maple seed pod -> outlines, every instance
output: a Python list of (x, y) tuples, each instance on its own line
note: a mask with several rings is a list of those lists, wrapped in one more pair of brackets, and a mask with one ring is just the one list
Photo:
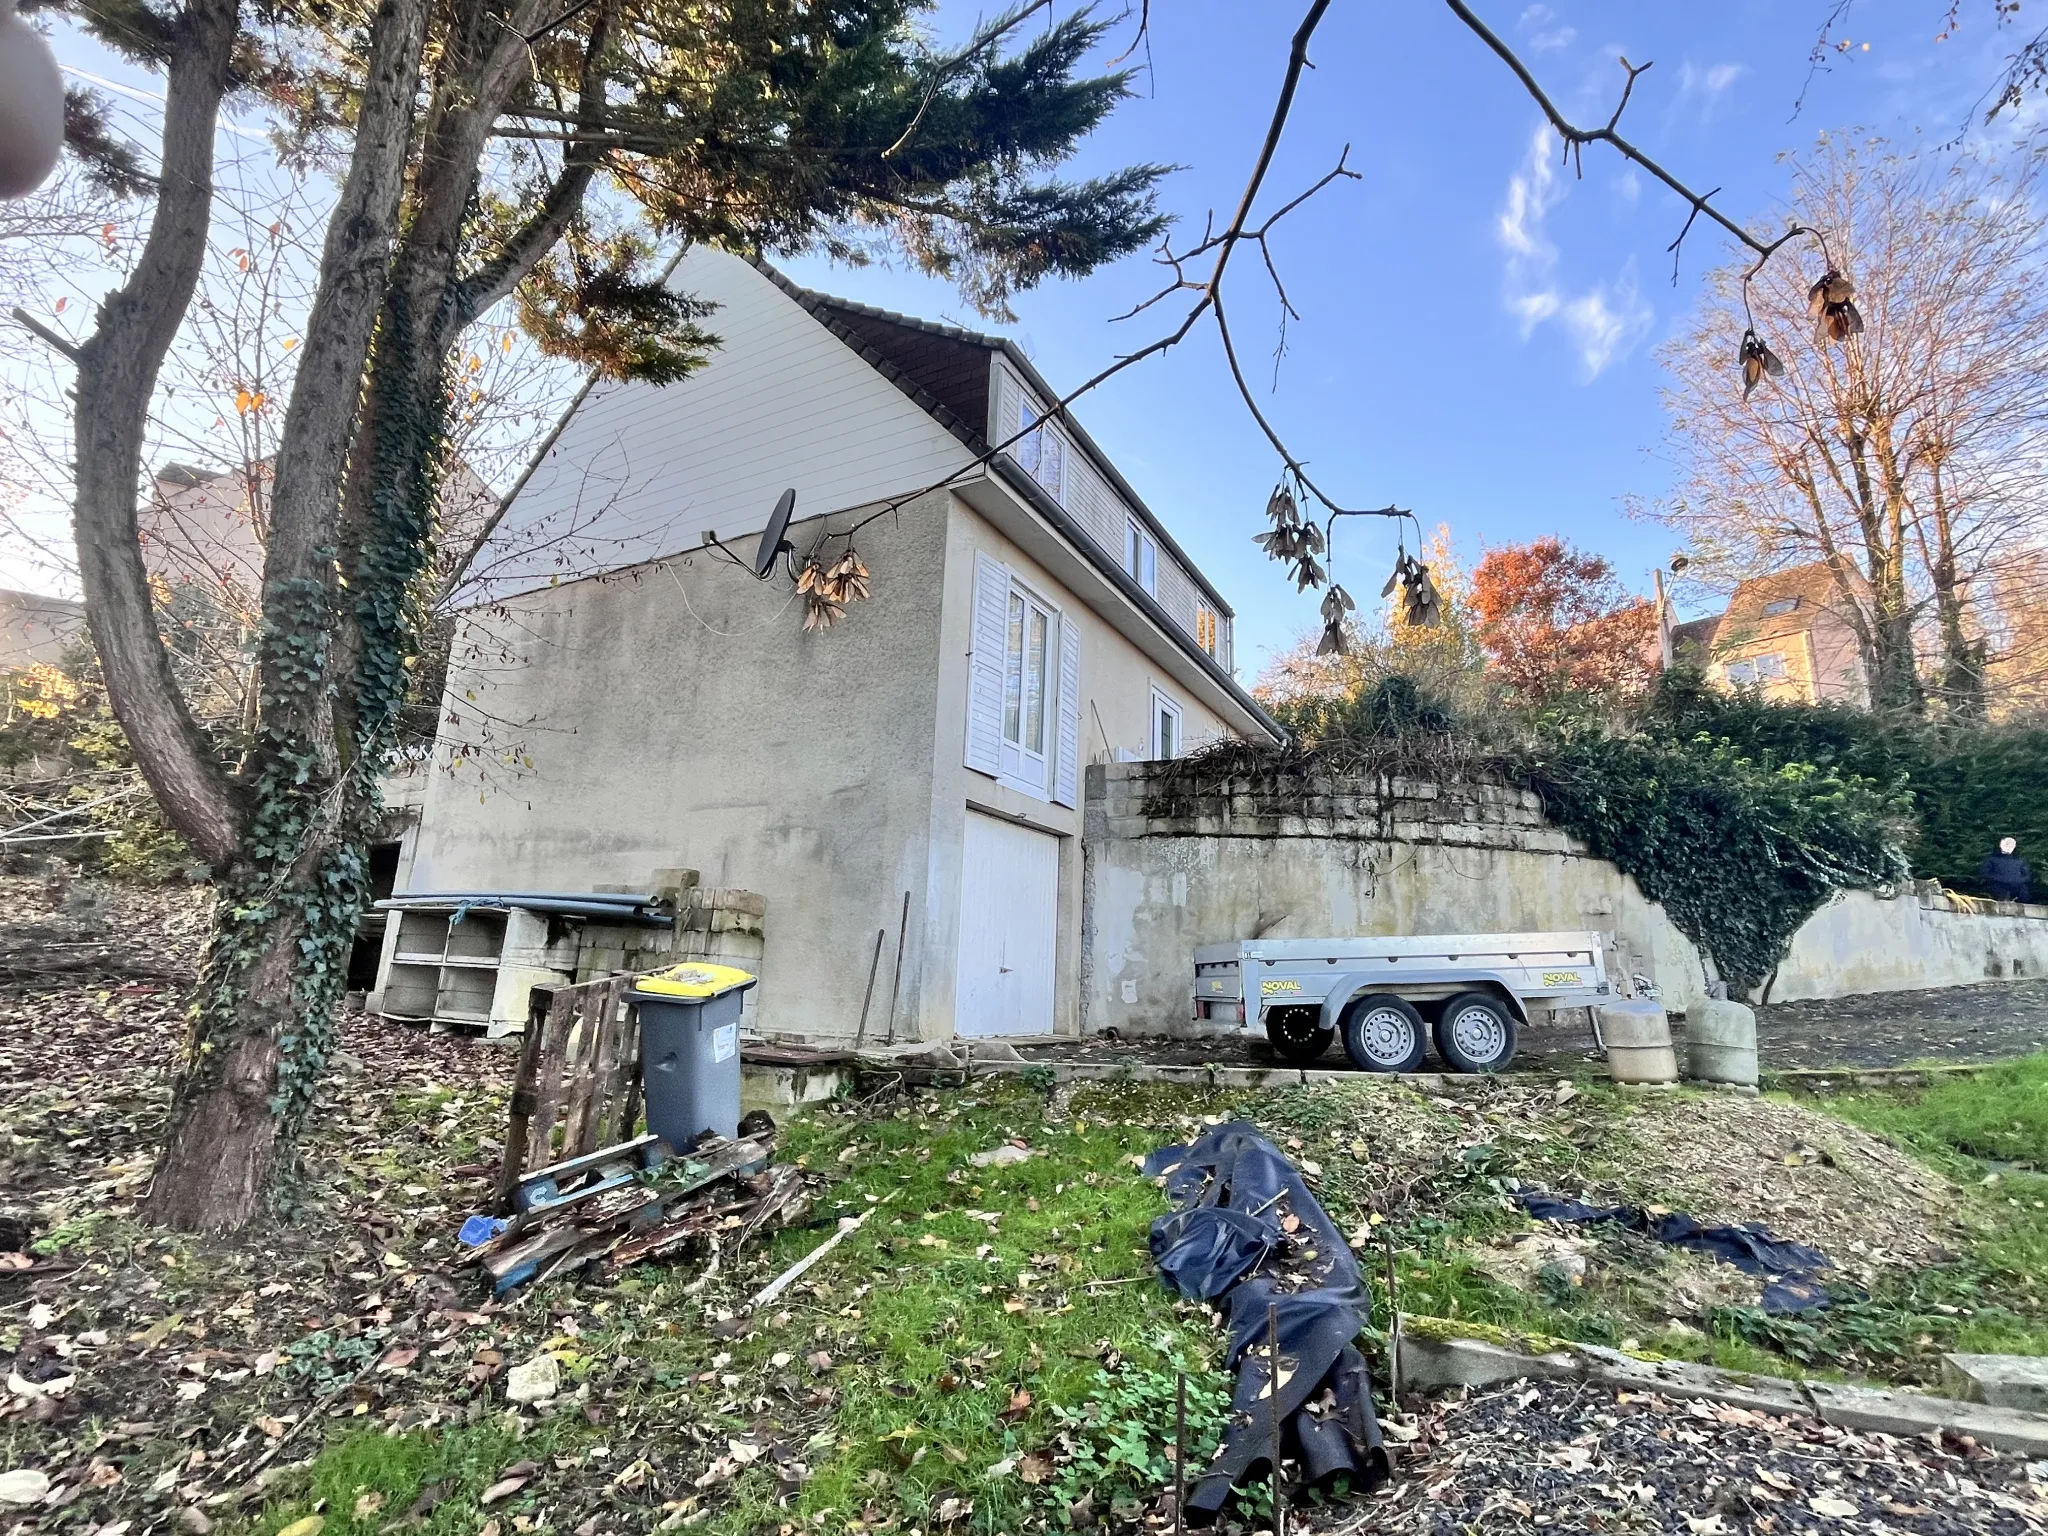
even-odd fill
[(1831, 267), (1809, 289), (1809, 313), (1815, 323), (1814, 336), (1817, 344), (1845, 341), (1849, 336), (1864, 332), (1864, 322), (1853, 301), (1855, 290), (1853, 283), (1837, 269)]
[(1746, 329), (1742, 340), (1739, 355), (1739, 364), (1743, 379), (1746, 399), (1763, 377), (1779, 378), (1784, 372), (1784, 364), (1757, 335), (1753, 329)]
[(1266, 517), (1278, 528), (1288, 528), (1294, 526), (1298, 520), (1298, 512), (1295, 500), (1290, 489), (1284, 481), (1276, 487), (1269, 500), (1266, 510)]

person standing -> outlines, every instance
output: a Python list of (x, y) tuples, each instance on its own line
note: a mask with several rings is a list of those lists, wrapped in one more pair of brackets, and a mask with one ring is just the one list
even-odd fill
[(2031, 870), (2027, 863), (2018, 857), (2016, 839), (2008, 836), (2000, 840), (1997, 850), (1985, 860), (1980, 870), (1980, 877), (1993, 899), (2026, 902), (2031, 901)]

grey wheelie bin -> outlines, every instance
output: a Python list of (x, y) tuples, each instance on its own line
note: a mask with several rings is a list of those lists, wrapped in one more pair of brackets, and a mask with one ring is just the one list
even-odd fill
[(707, 1130), (727, 1138), (735, 1137), (740, 1116), (741, 1068), (738, 1034), (744, 992), (758, 983), (756, 977), (735, 968), (705, 963), (687, 963), (638, 978), (627, 997), (637, 1005), (640, 1021), (647, 1127), (679, 1152), (687, 1149)]

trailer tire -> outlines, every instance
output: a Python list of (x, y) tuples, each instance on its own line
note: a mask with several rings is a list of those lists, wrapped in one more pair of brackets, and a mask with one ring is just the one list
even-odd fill
[(1482, 1074), (1502, 1071), (1512, 1059), (1517, 1047), (1517, 1025), (1511, 1008), (1489, 993), (1474, 991), (1452, 997), (1443, 1007), (1432, 1029), (1438, 1056), (1458, 1073)]
[(1320, 1026), (1320, 1009), (1314, 1005), (1293, 1005), (1264, 1009), (1265, 1032), (1276, 1054), (1283, 1060), (1299, 1065), (1311, 1063), (1325, 1055), (1337, 1032)]
[(1390, 994), (1371, 994), (1352, 1001), (1343, 1012), (1341, 1027), (1346, 1053), (1354, 1065), (1365, 1071), (1384, 1073), (1407, 1073), (1416, 1071), (1425, 1059), (1426, 1033), (1421, 1016), (1410, 1002)]

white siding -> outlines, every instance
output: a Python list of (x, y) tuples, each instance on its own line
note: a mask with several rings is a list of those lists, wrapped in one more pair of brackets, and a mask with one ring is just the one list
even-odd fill
[(664, 389), (645, 384), (601, 386), (593, 391), (522, 492), (485, 556), (468, 597), (472, 602), (546, 585), (552, 577), (608, 570), (699, 547), (703, 529), (729, 540), (758, 533), (782, 489), (795, 486), (799, 519), (865, 505), (935, 482), (969, 461), (967, 448), (759, 272), (738, 258), (700, 246), (683, 259), (672, 285), (719, 304), (703, 325), (723, 342), (704, 369)]
[[(1056, 498), (1119, 567), (1125, 560), (1126, 526), (1133, 514), (1085, 453), (1069, 443), (1064, 452), (1063, 493)], [(1166, 613), (1191, 637), (1195, 632), (1195, 606), (1201, 589), (1166, 548), (1159, 548), (1155, 596)], [(998, 365), (995, 395), (997, 417), (990, 440), (999, 443), (1017, 432), (1026, 400), (1031, 402), (1035, 413), (1045, 408), (1010, 367)], [(1223, 621), (1224, 636), (1219, 636), (1218, 659), (1228, 666), (1227, 621)], [(1007, 450), (1018, 458), (1020, 443)]]

